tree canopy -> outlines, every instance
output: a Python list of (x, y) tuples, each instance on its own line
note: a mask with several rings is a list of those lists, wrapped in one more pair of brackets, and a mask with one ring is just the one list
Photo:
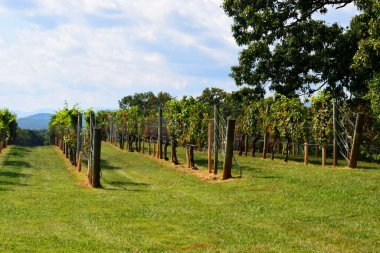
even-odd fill
[[(301, 94), (311, 95), (322, 87), (330, 91), (333, 97), (341, 97), (349, 94), (354, 98), (363, 98), (368, 90), (368, 82), (379, 69), (379, 0), (302, 0), (298, 1), (290, 0), (263, 0), (255, 1), (233, 0), (224, 0), (223, 7), (228, 16), (233, 17), (232, 31), (237, 43), (244, 48), (239, 55), (239, 65), (232, 67), (231, 75), (239, 86), (246, 84), (264, 90), (268, 85), (271, 90), (287, 96), (293, 96)], [(322, 20), (316, 18), (316, 13), (324, 14), (333, 9), (342, 8), (351, 3), (355, 4), (362, 13), (353, 18), (350, 27), (343, 28), (339, 23), (329, 24)]]

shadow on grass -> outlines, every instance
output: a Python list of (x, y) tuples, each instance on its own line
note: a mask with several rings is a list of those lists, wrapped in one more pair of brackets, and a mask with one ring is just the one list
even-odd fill
[(113, 190), (113, 191), (117, 190), (132, 191), (141, 192), (147, 190), (145, 189), (151, 185), (144, 183), (139, 183), (128, 181), (108, 181), (103, 179), (103, 180), (107, 185), (108, 186), (103, 186), (103, 189), (106, 190)]
[(32, 152), (30, 147), (20, 146), (13, 146), (7, 155), (9, 157), (16, 157), (20, 158), (21, 157), (25, 157), (26, 154)]
[(15, 167), (20, 168), (30, 168), (31, 166), (32, 165), (28, 162), (22, 161), (18, 161), (10, 160), (6, 159), (8, 160), (3, 161), (3, 166)]
[(21, 183), (13, 182), (4, 181), (0, 181), (0, 185), (3, 186), (29, 186), (31, 185)]
[(17, 178), (27, 178), (31, 176), (28, 174), (20, 173), (16, 172), (4, 171), (0, 171), (0, 177)]
[(101, 159), (101, 169), (104, 170), (118, 170), (123, 169), (122, 167), (111, 165), (107, 160)]

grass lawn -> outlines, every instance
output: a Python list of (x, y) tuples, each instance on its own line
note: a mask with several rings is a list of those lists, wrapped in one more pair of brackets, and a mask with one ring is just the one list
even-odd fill
[[(163, 163), (140, 154), (122, 151), (108, 144), (102, 144), (102, 183), (104, 189), (85, 188), (86, 168), (79, 174), (63, 160), (62, 154), (52, 147), (40, 147), (32, 148), (16, 146), (10, 147), (0, 158), (0, 251), (23, 252), (33, 251), (38, 252), (124, 252), (137, 251), (256, 252), (380, 252), (380, 165), (360, 164), (363, 169), (354, 170), (325, 168), (315, 165), (306, 166), (293, 162), (285, 164), (279, 159), (273, 161), (247, 157), (238, 157), (238, 162), (243, 169), (243, 178), (222, 182), (206, 181), (185, 173), (175, 171), (168, 163)], [(205, 171), (206, 155), (196, 152), (196, 159), (201, 171)], [(182, 150), (179, 155), (183, 158)]]

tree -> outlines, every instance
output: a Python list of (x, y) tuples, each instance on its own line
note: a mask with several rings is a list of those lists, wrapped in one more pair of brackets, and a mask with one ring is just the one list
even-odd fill
[(197, 100), (198, 101), (202, 103), (206, 103), (210, 105), (210, 107), (217, 105), (223, 104), (226, 100), (228, 95), (225, 91), (219, 88), (208, 88), (204, 89), (201, 95), (196, 98)]
[(120, 100), (119, 101), (119, 105), (120, 109), (126, 109), (130, 108), (134, 106), (137, 106), (144, 115), (146, 116), (151, 112), (157, 112), (158, 107), (163, 107), (167, 101), (171, 101), (172, 97), (169, 93), (165, 92), (159, 92), (156, 97), (153, 92), (146, 92), (144, 93), (135, 93), (134, 95), (130, 95), (125, 97)]
[(371, 103), (372, 111), (374, 116), (379, 120), (380, 120), (380, 71), (379, 74), (378, 74), (370, 81), (369, 88), (368, 98), (370, 99)]
[(380, 2), (377, 0), (364, 0), (359, 2), (358, 7), (361, 9), (362, 13), (358, 15), (353, 19), (352, 24), (353, 29), (360, 35), (361, 39), (359, 43), (359, 48), (355, 55), (354, 60), (353, 68), (357, 71), (361, 72), (368, 77), (369, 93), (366, 98), (370, 100), (373, 113), (375, 117), (380, 118)]
[(344, 29), (336, 23), (330, 25), (323, 21), (314, 19), (312, 14), (319, 13), (326, 13), (329, 7), (341, 8), (355, 1), (351, 0), (323, 0), (305, 1), (283, 0), (255, 1), (233, 0), (224, 0), (223, 7), (228, 16), (232, 17), (234, 21), (232, 28), (233, 34), (238, 45), (244, 47), (239, 56), (239, 65), (232, 67), (232, 76), (238, 85), (248, 84), (264, 92), (264, 88), (269, 84), (269, 88), (276, 92), (290, 97), (296, 94), (311, 94), (325, 86), (336, 97), (345, 95), (345, 90), (358, 97), (362, 96), (366, 91), (366, 87), (363, 87), (362, 80), (365, 76), (357, 73), (351, 68), (354, 56), (358, 49), (358, 43), (360, 39), (359, 33), (350, 29)]

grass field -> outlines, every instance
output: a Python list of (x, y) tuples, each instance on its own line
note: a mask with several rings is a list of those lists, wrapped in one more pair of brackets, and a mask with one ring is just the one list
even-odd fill
[[(79, 174), (65, 161), (59, 151), (51, 147), (40, 147), (32, 148), (16, 146), (10, 147), (0, 158), (0, 251), (21, 252), (122, 252), (139, 251), (254, 252), (380, 252), (380, 169), (378, 165), (360, 164), (362, 169), (355, 170), (323, 168), (317, 165), (304, 166), (293, 162), (285, 165), (280, 159), (275, 161), (238, 157), (238, 161), (243, 170), (243, 178), (224, 182), (206, 181), (186, 173), (176, 171), (170, 165), (136, 153), (127, 153), (105, 143), (102, 147), (102, 179), (103, 189), (91, 189), (85, 185), (86, 170)], [(196, 153), (197, 163), (204, 166), (206, 162), (205, 155)], [(200, 166), (201, 172), (206, 170)]]

